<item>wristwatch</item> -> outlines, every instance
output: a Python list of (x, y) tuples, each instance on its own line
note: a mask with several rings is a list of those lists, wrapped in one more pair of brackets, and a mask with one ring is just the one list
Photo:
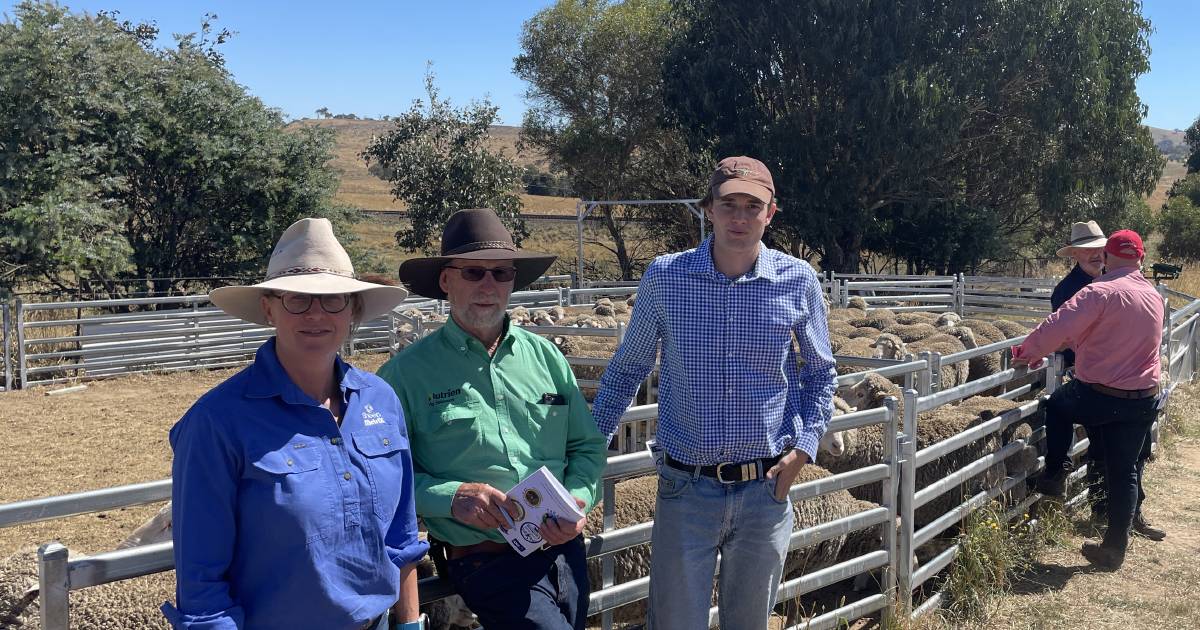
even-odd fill
[(422, 613), (417, 620), (413, 621), (403, 622), (393, 621), (390, 626), (390, 630), (426, 630), (428, 619), (426, 614)]

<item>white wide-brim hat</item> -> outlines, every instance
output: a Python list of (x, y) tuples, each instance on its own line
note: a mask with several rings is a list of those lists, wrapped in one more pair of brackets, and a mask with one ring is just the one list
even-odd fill
[(266, 279), (262, 282), (251, 286), (231, 286), (214, 289), (209, 296), (210, 301), (230, 315), (246, 321), (262, 325), (269, 325), (259, 300), (267, 291), (281, 291), (319, 295), (326, 294), (358, 294), (360, 302), (360, 321), (367, 321), (392, 310), (409, 295), (403, 288), (364, 282), (356, 279), (351, 260), (334, 235), (330, 220), (322, 218), (306, 218), (293, 223), (282, 234), (269, 260)]
[(1071, 231), (1071, 239), (1069, 244), (1057, 250), (1056, 256), (1070, 256), (1075, 249), (1093, 249), (1106, 247), (1107, 239), (1095, 220), (1084, 222), (1074, 222)]

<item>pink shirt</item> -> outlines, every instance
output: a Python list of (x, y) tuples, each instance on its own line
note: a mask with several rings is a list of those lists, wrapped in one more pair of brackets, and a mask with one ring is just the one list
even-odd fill
[(1159, 385), (1160, 369), (1160, 350), (1164, 312), (1163, 300), (1151, 283), (1133, 266), (1106, 273), (1082, 289), (1037, 327), (1021, 345), (1013, 348), (1013, 357), (1028, 358), (1032, 363), (1059, 349), (1070, 347), (1076, 352), (1076, 376), (1082, 381), (1127, 390), (1147, 389)]

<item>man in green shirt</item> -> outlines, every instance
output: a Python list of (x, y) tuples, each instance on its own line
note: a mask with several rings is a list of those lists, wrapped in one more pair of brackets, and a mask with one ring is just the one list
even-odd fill
[(497, 528), (509, 526), (507, 516), (519, 521), (520, 509), (504, 493), (543, 465), (566, 487), (584, 513), (595, 503), (606, 458), (606, 446), (566, 360), (551, 342), (510, 323), (506, 311), (510, 294), (536, 280), (554, 260), (553, 256), (518, 250), (497, 215), (490, 208), (455, 212), (445, 225), (440, 256), (404, 261), (398, 275), (413, 293), (450, 302), (451, 316), (441, 328), (405, 349), (380, 368), (378, 374), (396, 390), (404, 409), (415, 473), (416, 510), (426, 523), (435, 554), (444, 553), (446, 575), (486, 628), (584, 628), (589, 592), (582, 534), (584, 522), (550, 521), (526, 541), (547, 546), (524, 558), (513, 551)]

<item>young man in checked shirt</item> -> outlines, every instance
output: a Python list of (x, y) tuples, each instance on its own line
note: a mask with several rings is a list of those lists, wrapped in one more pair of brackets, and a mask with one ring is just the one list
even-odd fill
[[(813, 459), (832, 412), (835, 372), (818, 276), (806, 262), (763, 246), (760, 239), (777, 210), (771, 173), (760, 161), (745, 156), (722, 159), (711, 176), (709, 192), (703, 203), (714, 233), (696, 249), (657, 258), (643, 276), (626, 338), (604, 373), (592, 413), (601, 431), (611, 438), (638, 387), (651, 370), (661, 346), (660, 398), (656, 442), (662, 450), (652, 543), (649, 626), (655, 630), (707, 628), (714, 570), (720, 552), (720, 626), (727, 630), (765, 628), (774, 602), (794, 521), (788, 491), (800, 468)], [(798, 340), (799, 358), (793, 350), (793, 339)]]

